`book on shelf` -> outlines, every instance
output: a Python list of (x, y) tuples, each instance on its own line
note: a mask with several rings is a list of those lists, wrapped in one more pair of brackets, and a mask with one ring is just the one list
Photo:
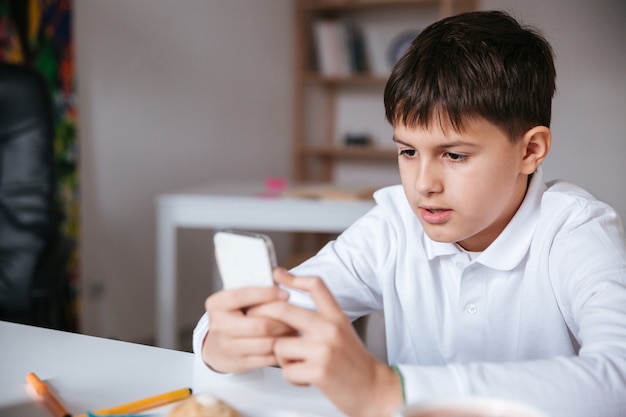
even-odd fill
[(316, 61), (316, 68), (322, 75), (331, 76), (346, 76), (355, 73), (363, 73), (368, 71), (368, 67), (365, 41), (361, 30), (355, 23), (339, 19), (318, 19), (313, 22), (313, 38)]
[(368, 58), (367, 59), (365, 40), (362, 30), (359, 26), (352, 22), (346, 22), (345, 27), (346, 37), (345, 42), (346, 48), (350, 58), (350, 68), (353, 73), (365, 73), (369, 71)]

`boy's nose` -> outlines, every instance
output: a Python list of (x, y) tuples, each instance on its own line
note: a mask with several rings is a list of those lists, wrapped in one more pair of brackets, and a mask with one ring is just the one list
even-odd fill
[(423, 195), (427, 195), (440, 192), (442, 189), (442, 185), (439, 174), (436, 167), (433, 163), (422, 161), (419, 169), (417, 173), (414, 185), (416, 191)]

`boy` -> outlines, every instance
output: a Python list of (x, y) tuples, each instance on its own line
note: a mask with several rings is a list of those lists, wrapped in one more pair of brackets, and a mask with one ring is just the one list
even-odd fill
[[(556, 87), (552, 49), (542, 37), (502, 12), (473, 12), (445, 19), (425, 28), (393, 70), (384, 93), (386, 117), (393, 126), (402, 186), (388, 187), (375, 193), (377, 206), (316, 255), (289, 273), (278, 268), (274, 277), (283, 288), (226, 290), (207, 298), (206, 311), (194, 334), (194, 349), (212, 369), (221, 372), (238, 372), (279, 363), (285, 378), (295, 384), (315, 384), (345, 413), (352, 416), (390, 416), (402, 403), (442, 396), (475, 395), (498, 397), (531, 404), (554, 416), (626, 416), (626, 247), (621, 223), (614, 211), (579, 188), (561, 181), (544, 185), (540, 166), (551, 148), (551, 100)], [(369, 354), (350, 325), (351, 320), (377, 310), (384, 310), (389, 367)], [(288, 304), (286, 288), (300, 290), (291, 293)]]

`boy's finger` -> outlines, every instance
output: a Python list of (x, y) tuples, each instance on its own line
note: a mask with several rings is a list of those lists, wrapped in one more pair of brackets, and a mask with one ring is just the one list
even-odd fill
[(252, 356), (273, 355), (276, 338), (272, 337), (243, 337), (241, 338), (234, 338), (229, 340), (228, 344), (229, 344), (228, 348), (231, 353), (236, 353), (237, 355)]
[(336, 301), (322, 280), (318, 277), (301, 277), (295, 276), (282, 269), (278, 269), (274, 275), (276, 281), (280, 284), (309, 293), (319, 312), (324, 315), (328, 316), (332, 316), (343, 313)]
[(247, 287), (228, 290), (224, 290), (214, 294), (207, 298), (205, 305), (206, 311), (234, 311), (255, 305), (280, 300), (284, 300), (288, 299), (288, 293), (274, 285), (273, 287)]
[(308, 342), (304, 342), (301, 338), (282, 338), (277, 340), (274, 349), (274, 353), (277, 361), (282, 368), (285, 379), (292, 383), (299, 385), (307, 385), (314, 384), (315, 380), (319, 375), (320, 364), (315, 360), (321, 356)]
[(266, 317), (255, 317), (250, 315), (246, 316), (241, 315), (237, 317), (229, 317), (224, 320), (215, 320), (212, 325), (211, 331), (227, 334), (231, 337), (253, 337), (274, 336), (272, 337), (287, 335), (293, 333), (293, 329), (287, 324), (282, 321)]
[(268, 303), (256, 307), (249, 312), (249, 317), (253, 315), (259, 317), (283, 322), (286, 325), (300, 332), (304, 333), (308, 332), (310, 326), (315, 326), (316, 313), (313, 311), (286, 303)]
[[(324, 323), (330, 318), (331, 321), (336, 321), (336, 317), (340, 316), (332, 317), (327, 315), (323, 317), (318, 311), (314, 311), (284, 302), (278, 302), (276, 303), (268, 303), (255, 308), (253, 314), (257, 316), (282, 322), (286, 325), (296, 330), (304, 335), (314, 334), (318, 334)], [(342, 317), (345, 315), (341, 312), (338, 312)]]
[(278, 361), (273, 354), (265, 354), (261, 355), (249, 355), (228, 359), (225, 366), (220, 372), (233, 373), (235, 374), (249, 371), (254, 369), (276, 365)]

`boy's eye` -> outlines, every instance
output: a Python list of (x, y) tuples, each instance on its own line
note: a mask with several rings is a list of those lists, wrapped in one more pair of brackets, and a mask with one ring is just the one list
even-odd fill
[(415, 156), (416, 152), (414, 149), (402, 149), (404, 150), (400, 150), (399, 154), (411, 157)]
[(447, 155), (447, 157), (453, 161), (462, 161), (466, 159), (466, 155), (465, 155), (454, 153), (449, 152), (445, 155)]

